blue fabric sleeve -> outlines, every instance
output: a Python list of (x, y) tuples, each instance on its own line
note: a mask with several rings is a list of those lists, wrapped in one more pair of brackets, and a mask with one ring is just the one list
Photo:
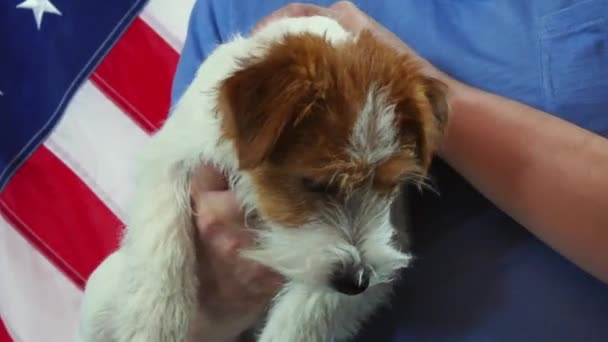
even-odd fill
[[(171, 97), (171, 103), (174, 105), (193, 79), (198, 68), (207, 55), (212, 51), (217, 44), (221, 43), (224, 38), (223, 33), (228, 32), (231, 22), (227, 20), (230, 2), (221, 0), (220, 1), (210, 0), (197, 0), (194, 5), (193, 9), (190, 16), (187, 35), (174, 78)], [(224, 20), (218, 20), (219, 17)]]

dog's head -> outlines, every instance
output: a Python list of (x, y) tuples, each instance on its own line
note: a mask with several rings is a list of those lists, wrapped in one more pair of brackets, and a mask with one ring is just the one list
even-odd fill
[(405, 181), (420, 182), (424, 178), (446, 122), (448, 107), (443, 85), (439, 81), (423, 76), (418, 65), (410, 56), (399, 53), (375, 39), (371, 33), (364, 31), (356, 37), (332, 41), (326, 36), (310, 33), (285, 34), (267, 44), (263, 53), (241, 60), (240, 66), (219, 88), (219, 108), (223, 115), (224, 138), (233, 142), (240, 170), (255, 198), (255, 214), (260, 218), (259, 245), (244, 254), (275, 269), (289, 278), (331, 288), (346, 294), (358, 294), (371, 284), (388, 281), (396, 270), (407, 265), (410, 257), (394, 242), (395, 230), (390, 221), (390, 207)]

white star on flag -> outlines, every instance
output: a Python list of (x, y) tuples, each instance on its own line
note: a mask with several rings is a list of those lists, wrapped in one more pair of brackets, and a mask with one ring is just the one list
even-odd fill
[(44, 13), (49, 13), (59, 15), (63, 14), (48, 0), (26, 0), (16, 6), (16, 8), (23, 9), (31, 9), (34, 15), (36, 22), (38, 30), (40, 30)]

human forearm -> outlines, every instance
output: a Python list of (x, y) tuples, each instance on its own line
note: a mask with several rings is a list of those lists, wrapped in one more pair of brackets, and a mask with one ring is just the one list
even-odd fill
[(454, 82), (453, 111), (445, 143), (441, 152), (442, 157), (489, 199), (543, 241), (581, 267), (608, 283), (608, 140), (553, 116), (516, 102), (458, 84)]

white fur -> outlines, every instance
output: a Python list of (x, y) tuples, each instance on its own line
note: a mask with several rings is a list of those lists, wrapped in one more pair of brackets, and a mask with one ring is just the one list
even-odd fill
[[(265, 51), (267, 44), (287, 33), (310, 32), (326, 36), (328, 40), (335, 43), (354, 38), (332, 20), (318, 17), (278, 20), (247, 40), (239, 35), (217, 48), (200, 67), (197, 74), (164, 126), (152, 139), (142, 154), (131, 218), (119, 249), (107, 258), (93, 273), (87, 283), (78, 340), (85, 342), (131, 341), (136, 342), (209, 341), (195, 329), (199, 313), (197, 271), (198, 266), (189, 203), (189, 176), (202, 163), (212, 164), (227, 174), (238, 199), (246, 212), (257, 211), (256, 196), (247, 173), (238, 172), (236, 153), (230, 141), (220, 141), (221, 115), (215, 112), (216, 85), (235, 71), (237, 58)], [(263, 219), (259, 223), (260, 244), (256, 249), (245, 251), (244, 255), (271, 267), (286, 275), (289, 281), (273, 302), (260, 332), (259, 342), (318, 342), (343, 340), (352, 337), (358, 330), (359, 326), (390, 293), (390, 281), (396, 270), (409, 264), (409, 255), (402, 253), (394, 243), (395, 228), (390, 217), (390, 202), (375, 196), (371, 187), (367, 186), (355, 192), (346, 202), (329, 205), (306, 227), (299, 229), (285, 229)], [(396, 133), (391, 123), (394, 117), (393, 107), (381, 107), (382, 98), (371, 92), (352, 139), (353, 156), (379, 161), (395, 150)], [(357, 296), (347, 296), (331, 290), (327, 283), (333, 265), (348, 262), (365, 264), (374, 271), (369, 290)]]
[(355, 159), (364, 160), (371, 164), (376, 163), (396, 153), (399, 148), (399, 138), (395, 124), (396, 120), (395, 105), (387, 105), (386, 96), (383, 90), (372, 87), (368, 93), (365, 105), (357, 120), (352, 134), (350, 154)]

